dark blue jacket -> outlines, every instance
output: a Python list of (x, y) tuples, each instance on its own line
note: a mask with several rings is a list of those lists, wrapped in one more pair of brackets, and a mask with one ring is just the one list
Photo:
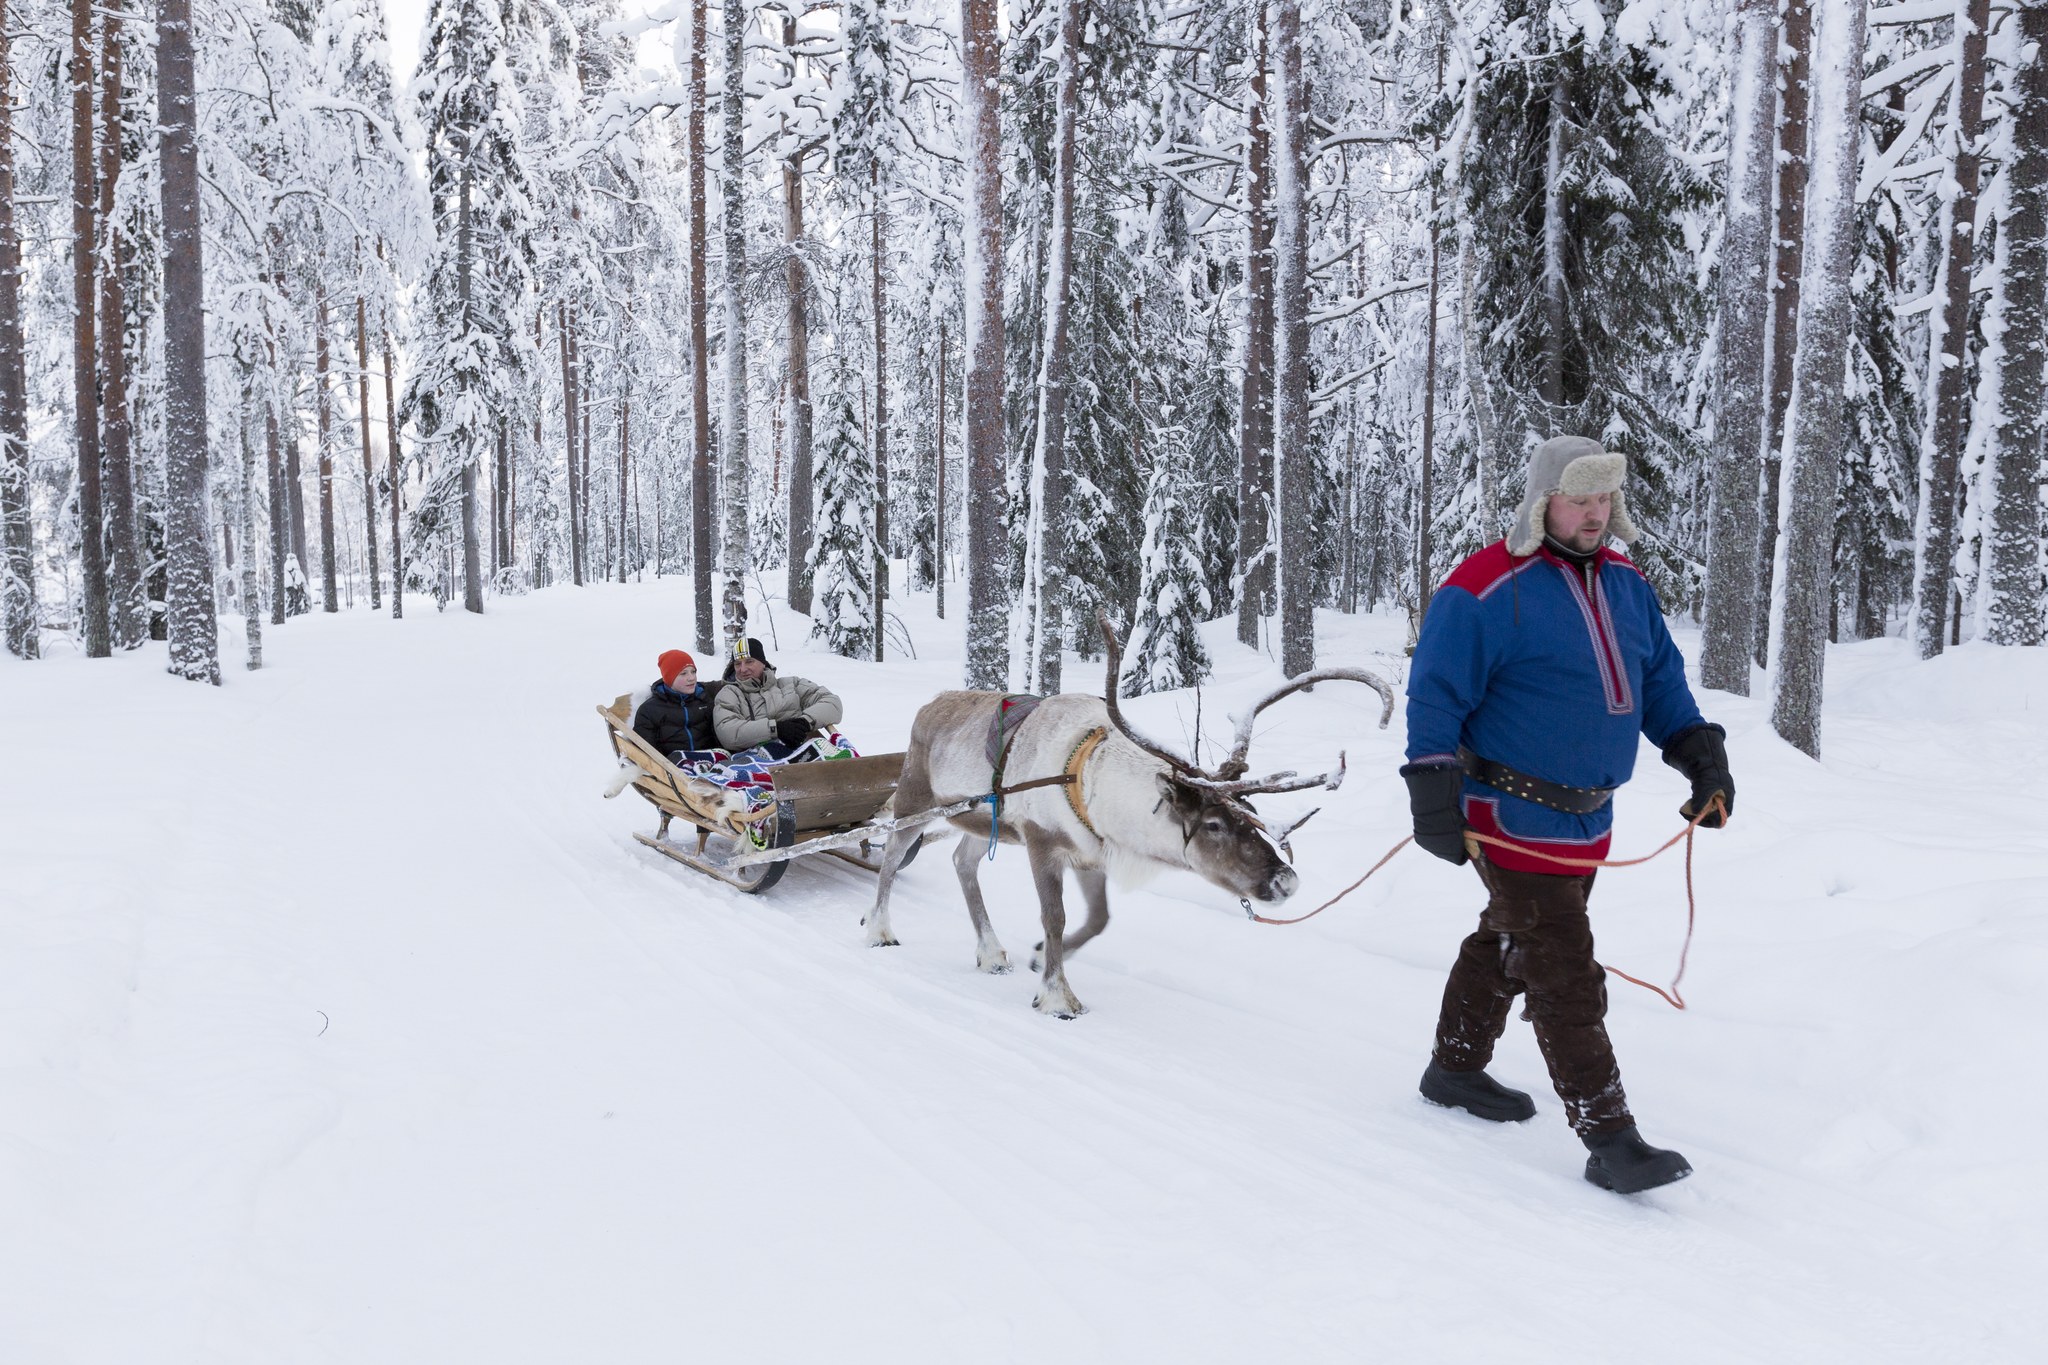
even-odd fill
[[(1583, 570), (1545, 548), (1517, 559), (1498, 541), (1464, 561), (1433, 597), (1417, 645), (1407, 689), (1408, 760), (1412, 763), (1455, 762), (1459, 746), (1533, 776), (1573, 787), (1619, 787), (1632, 775), (1641, 734), (1660, 749), (1702, 721), (1654, 591), (1627, 557), (1604, 547)], [(1612, 824), (1612, 802), (1590, 815), (1571, 814), (1520, 799), (1466, 778), (1463, 808), (1471, 827), (1567, 857), (1604, 857)], [(1487, 856), (1504, 867), (1559, 873), (1568, 869), (1489, 847)]]

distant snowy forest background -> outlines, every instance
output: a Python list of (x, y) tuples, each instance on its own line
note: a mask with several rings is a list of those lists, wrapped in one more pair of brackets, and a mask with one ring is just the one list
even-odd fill
[(9, 652), (105, 654), (168, 637), (173, 672), (219, 681), (219, 616), (239, 617), (250, 668), (302, 612), (464, 606), (552, 585), (692, 574), (698, 646), (740, 633), (749, 590), (807, 613), (826, 647), (861, 658), (901, 647), (889, 592), (929, 593), (966, 624), (968, 685), (1057, 690), (1062, 650), (1099, 655), (1098, 611), (1129, 627), (1128, 690), (1189, 686), (1209, 668), (1195, 622), (1226, 616), (1293, 675), (1314, 665), (1313, 610), (1425, 609), (1431, 584), (1507, 527), (1527, 450), (1548, 434), (1585, 432), (1630, 455), (1637, 558), (1671, 610), (1700, 616), (1708, 686), (1770, 689), (1779, 732), (1813, 752), (1826, 642), (1904, 632), (1928, 655), (1965, 638), (2038, 645), (2043, 623), (2042, 431), (2048, 10), (2001, 0), (1207, 0), (669, 1), (643, 14), (611, 0), (432, 0), (409, 84), (396, 78), (381, 0), (158, 0), (158, 8), (0, 0), (0, 602)]

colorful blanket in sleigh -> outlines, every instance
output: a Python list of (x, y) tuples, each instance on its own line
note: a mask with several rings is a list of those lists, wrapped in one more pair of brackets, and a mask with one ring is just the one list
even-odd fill
[[(685, 775), (737, 792), (747, 801), (747, 815), (754, 815), (773, 804), (773, 773), (777, 768), (798, 762), (829, 761), (858, 757), (858, 752), (840, 732), (829, 729), (802, 744), (783, 758), (773, 758), (764, 745), (728, 754), (712, 750), (713, 757), (696, 756), (677, 765)], [(756, 845), (765, 843), (764, 825), (752, 825)]]

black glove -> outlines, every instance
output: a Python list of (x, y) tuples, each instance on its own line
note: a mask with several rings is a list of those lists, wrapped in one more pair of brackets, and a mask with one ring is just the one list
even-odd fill
[(782, 719), (776, 722), (775, 731), (777, 741), (785, 746), (794, 747), (802, 743), (811, 737), (813, 730), (812, 722), (807, 718), (799, 716)]
[(1469, 857), (1464, 841), (1465, 826), (1460, 801), (1464, 772), (1449, 764), (1404, 765), (1400, 770), (1409, 787), (1415, 843), (1428, 852), (1455, 865), (1465, 864)]
[(1725, 748), (1725, 731), (1721, 726), (1709, 723), (1693, 727), (1673, 739), (1663, 752), (1664, 762), (1685, 775), (1692, 785), (1692, 796), (1680, 809), (1681, 816), (1690, 822), (1717, 794), (1722, 799), (1722, 810), (1707, 815), (1700, 823), (1705, 828), (1721, 828), (1732, 813), (1735, 790)]

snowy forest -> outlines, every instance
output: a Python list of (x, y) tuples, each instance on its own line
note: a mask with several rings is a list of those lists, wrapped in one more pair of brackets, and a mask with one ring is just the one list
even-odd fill
[(1924, 658), (1966, 639), (2038, 645), (2043, 627), (2044, 185), (2048, 185), (2048, 7), (1987, 0), (1179, 0), (733, 1), (431, 0), (406, 74), (381, 0), (161, 0), (155, 9), (5, 0), (0, 30), (0, 601), (10, 653), (107, 655), (166, 638), (173, 673), (218, 682), (223, 655), (255, 669), (305, 612), (471, 610), (543, 587), (688, 575), (700, 648), (744, 633), (749, 588), (811, 617), (813, 637), (839, 655), (877, 659), (900, 646), (891, 593), (929, 594), (966, 629), (966, 686), (1058, 691), (1063, 651), (1100, 657), (1099, 612), (1131, 630), (1123, 687), (1133, 694), (1196, 684), (1211, 667), (1195, 624), (1227, 617), (1291, 677), (1315, 666), (1314, 610), (1426, 609), (1432, 584), (1506, 528), (1529, 449), (1551, 434), (1585, 433), (1628, 455), (1637, 559), (1669, 610), (1703, 622), (1702, 680), (1737, 694), (1768, 687), (1775, 729), (1813, 753), (1826, 643), (1904, 634)]

